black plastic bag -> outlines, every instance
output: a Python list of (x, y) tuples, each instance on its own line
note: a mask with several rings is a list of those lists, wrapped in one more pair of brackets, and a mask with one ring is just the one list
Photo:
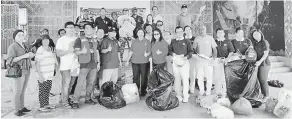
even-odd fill
[(156, 110), (161, 111), (169, 110), (175, 108), (179, 106), (179, 102), (175, 92), (173, 90), (172, 86), (174, 82), (174, 76), (165, 70), (164, 70), (160, 68), (154, 68), (154, 69), (151, 74), (151, 78), (152, 79), (148, 80), (148, 87), (150, 94), (150, 96), (146, 98), (146, 103), (148, 106), (148, 107)]
[(229, 98), (232, 103), (241, 97), (243, 97), (247, 99), (252, 99), (257, 100), (262, 97), (261, 92), (261, 88), (257, 75), (258, 71), (258, 67), (254, 66), (254, 63), (249, 63), (244, 60), (237, 60), (230, 62), (226, 65), (225, 70), (226, 82), (227, 90), (227, 94)]
[(100, 95), (98, 99), (99, 103), (107, 108), (112, 109), (118, 109), (123, 107), (126, 106), (126, 102), (123, 98), (123, 95), (120, 87), (119, 87), (111, 81), (109, 81), (105, 83), (101, 86)]

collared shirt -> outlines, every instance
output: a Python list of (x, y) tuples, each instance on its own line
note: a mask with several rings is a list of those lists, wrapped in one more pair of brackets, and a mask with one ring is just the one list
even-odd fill
[(242, 41), (238, 41), (235, 39), (231, 41), (234, 47), (235, 51), (235, 52), (240, 51), (241, 54), (244, 55), (245, 55), (245, 53), (249, 46), (251, 46), (251, 41), (249, 39), (245, 39)]
[(192, 46), (196, 37), (192, 36), (191, 38), (188, 38), (185, 36), (186, 39), (190, 40), (191, 44)]
[(103, 69), (114, 69), (119, 67), (119, 61), (118, 57), (120, 56), (118, 56), (119, 48), (118, 41), (115, 39), (110, 39), (108, 36), (106, 39), (105, 37), (101, 44), (101, 50), (106, 49), (111, 45), (112, 49), (112, 50), (106, 53), (102, 53), (101, 57), (102, 59), (102, 65)]
[(134, 15), (131, 16), (135, 19), (136, 23), (136, 25), (135, 29), (142, 28), (142, 26), (144, 23), (143, 18), (141, 16), (137, 15), (134, 17)]
[[(269, 44), (267, 40), (263, 40), (259, 41), (259, 42), (255, 40), (251, 40), (252, 43), (257, 54), (257, 61), (259, 61), (263, 56), (265, 51), (269, 51)], [(270, 57), (267, 57), (260, 66), (266, 65), (270, 65), (271, 64), (269, 58)]]
[(217, 39), (216, 38), (217, 48), (217, 57), (223, 57), (227, 58), (230, 52), (235, 52), (234, 48), (230, 40), (226, 39), (222, 41), (220, 41)]
[(132, 63), (141, 64), (150, 62), (149, 61), (149, 56), (147, 57), (144, 56), (145, 50), (147, 53), (151, 53), (151, 44), (149, 40), (146, 40), (144, 37), (144, 39), (140, 41), (139, 39), (136, 39), (132, 41), (132, 43), (131, 48), (130, 48), (133, 53), (132, 56)]
[(100, 16), (101, 17), (97, 17), (95, 21), (95, 25), (99, 28), (97, 29), (103, 29), (104, 31), (104, 33), (108, 33), (109, 27), (109, 26), (113, 26), (111, 24), (111, 20), (107, 17), (104, 18), (104, 19)]
[(181, 26), (183, 28), (186, 26), (191, 26), (192, 18), (192, 16), (190, 14), (184, 15), (181, 14), (177, 16), (176, 21), (176, 26)]
[(178, 55), (183, 55), (187, 57), (188, 59), (192, 57), (193, 52), (193, 48), (190, 41), (187, 39), (182, 38), (184, 39), (180, 40), (174, 39), (171, 41), (171, 43), (169, 47), (169, 54), (172, 55), (173, 55), (173, 53), (177, 54)]

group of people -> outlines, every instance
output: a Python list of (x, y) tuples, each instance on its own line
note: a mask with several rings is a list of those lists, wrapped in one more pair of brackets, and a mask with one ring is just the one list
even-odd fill
[[(25, 115), (25, 112), (32, 111), (24, 107), (24, 93), (29, 79), (32, 57), (36, 62), (36, 68), (39, 87), (39, 93), (40, 111), (49, 111), (55, 107), (49, 104), (49, 98), (52, 85), (56, 71), (60, 71), (62, 76), (61, 102), (65, 108), (79, 108), (80, 98), (83, 88), (84, 83), (86, 83), (86, 89), (85, 104), (95, 104), (97, 103), (92, 94), (97, 83), (99, 86), (108, 81), (118, 82), (118, 69), (125, 66), (132, 66), (133, 76), (133, 81), (141, 91), (139, 96), (146, 96), (147, 92), (147, 84), (149, 77), (150, 67), (155, 68), (162, 68), (173, 74), (175, 78), (174, 87), (178, 100), (184, 102), (188, 102), (189, 93), (195, 93), (195, 80), (198, 79), (199, 95), (211, 95), (212, 82), (213, 78), (213, 66), (209, 63), (217, 58), (226, 58), (221, 64), (224, 65), (238, 52), (244, 55), (248, 48), (254, 48), (257, 53), (257, 61), (254, 65), (259, 66), (259, 72), (258, 77), (260, 82), (263, 95), (267, 98), (269, 94), (267, 79), (270, 63), (268, 57), (269, 45), (264, 36), (260, 30), (253, 30), (250, 34), (250, 38), (244, 38), (244, 33), (242, 28), (236, 28), (236, 39), (230, 40), (225, 38), (224, 30), (220, 28), (216, 30), (217, 38), (207, 35), (205, 25), (199, 27), (199, 36), (195, 37), (192, 33), (191, 20), (188, 16), (186, 5), (182, 5), (182, 14), (178, 15), (177, 24), (173, 34), (169, 31), (163, 30), (163, 24), (162, 17), (157, 14), (158, 7), (152, 7), (153, 14), (149, 14), (146, 19), (146, 23), (144, 23), (143, 18), (137, 15), (137, 9), (133, 8), (133, 15), (129, 16), (128, 9), (123, 9), (124, 15), (118, 17), (114, 11), (112, 14), (112, 20), (106, 17), (104, 8), (101, 9), (101, 16), (94, 20), (88, 17), (88, 10), (84, 10), (84, 16), (77, 18), (76, 23), (70, 21), (65, 23), (64, 28), (58, 31), (60, 37), (56, 42), (56, 46), (53, 40), (49, 37), (47, 29), (41, 29), (41, 38), (36, 41), (33, 45), (27, 45), (23, 30), (16, 30), (13, 34), (14, 43), (9, 46), (7, 62), (15, 62), (21, 65), (22, 73), (22, 77), (15, 79), (15, 115), (20, 116)], [(206, 91), (204, 85), (205, 78), (207, 80)], [(75, 72), (79, 75), (71, 75)], [(135, 26), (134, 29), (131, 25)]]

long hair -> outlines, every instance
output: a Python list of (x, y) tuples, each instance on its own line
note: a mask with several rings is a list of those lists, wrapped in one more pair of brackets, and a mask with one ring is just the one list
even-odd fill
[(260, 29), (255, 29), (257, 30), (253, 30), (253, 32), (251, 34), (251, 40), (253, 43), (253, 45), (255, 41), (257, 41), (253, 36), (253, 35), (255, 32), (259, 32), (261, 35), (261, 40), (258, 42), (263, 42), (265, 43), (260, 43), (262, 44), (258, 47), (263, 47), (269, 49), (270, 47), (268, 46), (270, 46), (268, 42), (265, 38), (263, 33), (262, 33)]
[(160, 34), (159, 41), (160, 43), (163, 39), (162, 33), (160, 29), (156, 29), (153, 31), (151, 43), (155, 43), (156, 41), (156, 39), (154, 37), (154, 31), (156, 31)]
[(146, 34), (146, 31), (144, 29), (140, 28), (136, 30), (136, 34), (137, 34), (136, 38), (138, 38), (138, 33), (140, 30), (143, 31), (144, 35), (145, 38)]
[(146, 23), (148, 24), (149, 23), (148, 18), (150, 15), (152, 18), (152, 23), (154, 23), (154, 19), (152, 15), (153, 14), (148, 14), (146, 18)]
[(55, 52), (55, 45), (53, 41), (49, 36), (50, 35), (42, 35), (41, 38), (42, 39), (37, 42), (39, 43), (38, 46), (42, 46), (43, 45), (42, 42), (44, 39), (48, 39), (49, 41), (49, 46), (53, 52), (54, 50)]

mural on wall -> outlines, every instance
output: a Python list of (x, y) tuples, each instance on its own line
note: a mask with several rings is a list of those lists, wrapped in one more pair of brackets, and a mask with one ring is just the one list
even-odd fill
[(292, 1), (286, 0), (284, 3), (284, 22), (285, 26), (284, 24), (285, 28), (284, 26), (285, 32), (285, 50), (286, 56), (292, 58)]
[[(102, 8), (85, 8), (88, 9), (89, 13), (89, 17), (91, 17), (95, 20), (96, 18), (100, 16), (100, 9)], [(105, 8), (106, 10), (106, 17), (110, 18), (111, 20), (111, 13), (113, 12), (117, 12), (118, 16), (119, 16), (123, 15), (122, 10), (124, 9), (111, 9), (113, 8), (109, 9)], [(146, 8), (137, 8), (137, 11), (138, 15), (143, 17), (144, 19), (146, 16), (145, 11), (146, 13)], [(126, 8), (129, 10), (130, 14), (131, 15), (132, 15), (132, 11), (131, 9), (133, 8)], [(83, 11), (84, 8), (83, 9), (81, 6), (80, 11)], [(82, 13), (79, 14), (82, 15)]]
[[(199, 24), (204, 24), (207, 28), (207, 33), (208, 35), (212, 35), (213, 33), (213, 24), (212, 9), (213, 9), (212, 5), (212, 1), (203, 1), (183, 0), (167, 0), (165, 1), (151, 1), (150, 4), (150, 8), (154, 7), (152, 6), (157, 6), (158, 8), (158, 13), (163, 17), (164, 25), (164, 29), (173, 33), (176, 26), (176, 19), (177, 15), (181, 14), (181, 6), (184, 4), (186, 4), (188, 8), (188, 13), (192, 15), (192, 23), (191, 27), (194, 29), (193, 32), (194, 36), (197, 36), (198, 34), (198, 28)], [(200, 11), (201, 8), (201, 13)]]
[(235, 29), (238, 27), (242, 27), (245, 33), (245, 37), (248, 37), (249, 29), (251, 26), (255, 26), (260, 29), (261, 29), (264, 34), (266, 39), (269, 41), (271, 50), (278, 51), (283, 50), (277, 55), (283, 55), (285, 47), (284, 38), (284, 10), (283, 1), (227, 1), (214, 1), (213, 10), (213, 26), (215, 31), (218, 28), (223, 28), (225, 32), (227, 39), (235, 39)]

